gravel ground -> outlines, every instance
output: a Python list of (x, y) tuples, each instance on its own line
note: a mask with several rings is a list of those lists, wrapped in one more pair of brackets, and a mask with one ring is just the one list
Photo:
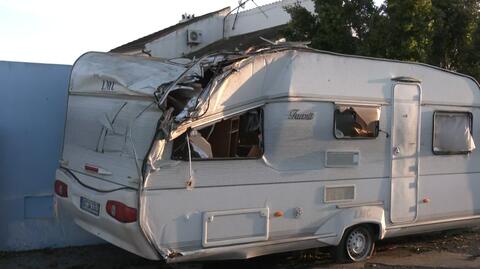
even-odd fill
[(373, 258), (364, 263), (343, 265), (335, 264), (331, 258), (327, 249), (319, 249), (268, 256), (242, 261), (209, 262), (200, 264), (190, 263), (174, 266), (167, 265), (162, 262), (146, 260), (111, 245), (103, 245), (84, 247), (76, 247), (12, 253), (0, 252), (0, 268), (61, 268), (78, 269), (82, 268), (93, 269), (126, 269), (133, 268), (148, 269), (187, 268), (191, 269), (198, 268), (210, 269), (219, 268), (271, 268), (279, 269), (350, 268), (440, 268), (480, 268), (480, 227), (469, 229), (455, 230), (437, 233), (397, 238), (378, 242), (376, 252)]

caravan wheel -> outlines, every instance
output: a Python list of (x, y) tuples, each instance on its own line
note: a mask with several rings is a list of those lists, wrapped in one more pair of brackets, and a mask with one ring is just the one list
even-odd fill
[(346, 231), (339, 245), (335, 249), (333, 254), (334, 254), (337, 261), (342, 263), (357, 262), (363, 261), (367, 259), (372, 255), (374, 248), (375, 244), (374, 235), (373, 231), (371, 227), (366, 225), (359, 225), (351, 228)]

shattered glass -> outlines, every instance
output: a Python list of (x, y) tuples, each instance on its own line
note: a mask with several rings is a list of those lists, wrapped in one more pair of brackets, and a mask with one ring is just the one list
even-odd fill
[(335, 110), (335, 136), (337, 139), (348, 138), (372, 138), (378, 136), (379, 128), (379, 122), (381, 110), (381, 107), (377, 106), (360, 106), (340, 105), (336, 105)]

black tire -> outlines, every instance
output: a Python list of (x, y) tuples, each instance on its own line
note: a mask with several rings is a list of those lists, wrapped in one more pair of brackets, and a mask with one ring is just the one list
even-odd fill
[(345, 232), (339, 245), (333, 249), (332, 253), (336, 261), (340, 263), (348, 263), (359, 262), (364, 261), (371, 257), (374, 250), (375, 244), (375, 235), (371, 226), (367, 225), (359, 225), (350, 228)]

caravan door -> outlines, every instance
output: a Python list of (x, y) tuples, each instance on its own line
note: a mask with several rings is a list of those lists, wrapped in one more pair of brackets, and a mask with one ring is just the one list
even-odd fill
[(410, 81), (394, 81), (392, 96), (391, 148), (391, 193), (390, 210), (392, 223), (407, 223), (414, 222), (417, 216), (417, 194), (419, 166), (419, 156), (420, 120), (421, 86), (416, 82)]

